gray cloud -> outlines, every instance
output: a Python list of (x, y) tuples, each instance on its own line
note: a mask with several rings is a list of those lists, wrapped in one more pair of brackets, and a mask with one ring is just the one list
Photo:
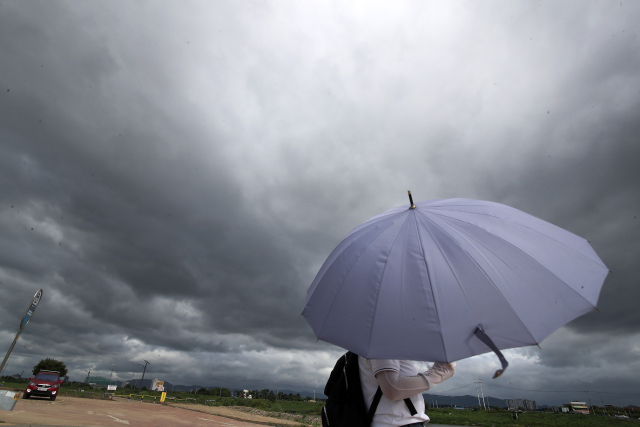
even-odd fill
[[(640, 8), (627, 2), (498, 5), (398, 3), (365, 4), (323, 3), (305, 6), (290, 2), (216, 4), (112, 2), (108, 4), (22, 1), (0, 3), (0, 320), (0, 343), (9, 344), (30, 296), (40, 287), (46, 294), (10, 363), (9, 370), (28, 369), (44, 356), (65, 359), (77, 380), (90, 368), (106, 376), (112, 369), (122, 379), (139, 374), (138, 360), (153, 359), (152, 374), (175, 383), (205, 382), (235, 387), (322, 388), (339, 349), (317, 341), (300, 314), (309, 284), (327, 255), (352, 228), (374, 215), (406, 202), (407, 189), (419, 200), (452, 197), (482, 198), (514, 206), (587, 238), (612, 272), (605, 283), (597, 312), (579, 318), (534, 349), (511, 350), (512, 368), (500, 384), (548, 390), (585, 386), (585, 372), (602, 390), (632, 393), (638, 342), (638, 218), (640, 91), (637, 18)], [(487, 355), (464, 361), (451, 386), (468, 384), (474, 376), (489, 377), (496, 360)], [(630, 394), (615, 397), (623, 404), (636, 402)], [(536, 399), (555, 401), (552, 393), (540, 393)]]

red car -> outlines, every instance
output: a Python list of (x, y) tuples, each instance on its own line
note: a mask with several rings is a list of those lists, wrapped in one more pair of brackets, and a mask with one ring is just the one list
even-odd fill
[(48, 371), (42, 370), (33, 378), (29, 378), (30, 381), (24, 393), (24, 398), (29, 398), (33, 396), (49, 397), (50, 400), (55, 400), (59, 391), (60, 386), (64, 381), (60, 380), (59, 372), (55, 371)]

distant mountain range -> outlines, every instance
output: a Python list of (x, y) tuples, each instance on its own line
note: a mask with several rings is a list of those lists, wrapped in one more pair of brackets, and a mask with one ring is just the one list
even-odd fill
[[(475, 407), (481, 405), (477, 396), (463, 395), (465, 396), (451, 396), (433, 395), (425, 393), (423, 395), (426, 402), (432, 406), (445, 407), (449, 406), (450, 407), (456, 406), (463, 407)], [(485, 396), (485, 404), (489, 406), (502, 408), (508, 406), (506, 401), (502, 399), (498, 399), (493, 397)]]

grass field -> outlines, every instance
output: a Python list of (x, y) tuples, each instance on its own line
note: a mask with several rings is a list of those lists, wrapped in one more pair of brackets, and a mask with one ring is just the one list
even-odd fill
[(439, 424), (449, 424), (467, 426), (506, 427), (585, 427), (630, 425), (628, 426), (640, 425), (638, 419), (621, 419), (596, 415), (589, 415), (558, 413), (528, 412), (518, 414), (518, 420), (511, 419), (511, 412), (495, 410), (487, 411), (452, 410), (448, 409), (431, 409), (427, 411), (432, 423)]

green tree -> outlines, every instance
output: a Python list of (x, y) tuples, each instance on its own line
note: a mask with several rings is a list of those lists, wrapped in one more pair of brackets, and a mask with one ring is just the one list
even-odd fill
[(225, 397), (231, 397), (231, 394), (228, 388), (214, 387), (216, 388), (211, 389), (209, 394), (214, 396)]
[(51, 358), (47, 358), (39, 361), (33, 368), (32, 372), (35, 377), (40, 371), (44, 370), (55, 371), (59, 372), (60, 377), (66, 376), (68, 372), (66, 365), (61, 361), (56, 360)]

